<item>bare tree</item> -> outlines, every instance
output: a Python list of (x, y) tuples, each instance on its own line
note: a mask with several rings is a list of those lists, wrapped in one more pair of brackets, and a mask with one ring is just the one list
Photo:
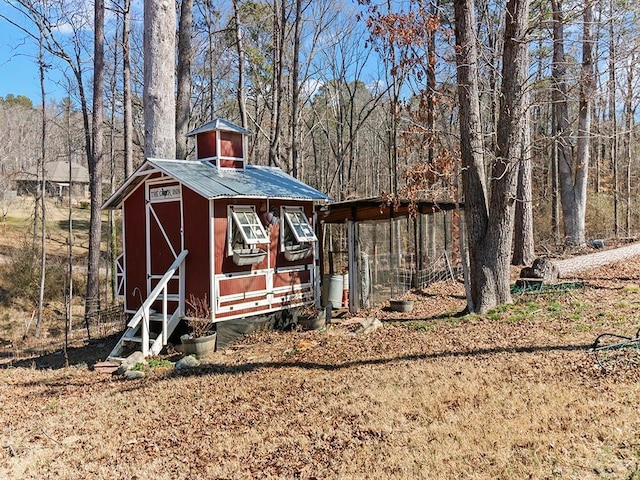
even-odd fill
[(237, 97), (240, 120), (242, 128), (247, 128), (246, 96), (245, 91), (245, 55), (243, 38), (243, 34), (241, 28), (241, 20), (238, 0), (233, 0), (234, 27), (236, 51), (238, 59), (237, 60), (238, 64)]
[(103, 144), (104, 131), (103, 127), (104, 111), (103, 103), (104, 99), (104, 0), (96, 0), (94, 6), (94, 57), (93, 90), (92, 142), (92, 149), (89, 164), (89, 186), (91, 199), (90, 214), (89, 247), (87, 266), (87, 288), (85, 302), (85, 315), (87, 323), (87, 332), (90, 336), (88, 321), (88, 317), (100, 309), (100, 250), (102, 226), (101, 218), (102, 192)]
[(189, 128), (191, 93), (191, 66), (193, 54), (192, 41), (193, 11), (193, 0), (182, 0), (180, 3), (180, 15), (178, 29), (177, 77), (176, 120), (176, 157), (180, 159), (185, 159), (187, 155), (187, 139), (186, 134)]
[[(40, 336), (43, 320), (44, 299), (46, 275), (46, 261), (47, 257), (46, 242), (46, 204), (45, 200), (46, 192), (46, 133), (47, 129), (46, 104), (46, 96), (44, 83), (45, 73), (44, 50), (41, 37), (39, 37), (39, 53), (38, 60), (42, 115), (41, 120), (41, 155), (38, 162), (38, 195), (41, 209), (40, 242), (40, 276), (38, 300), (38, 310), (35, 334), (36, 338)], [(37, 221), (37, 213), (34, 217), (34, 225)], [(39, 204), (36, 200), (36, 209)]]
[(175, 126), (175, 97), (174, 88), (176, 19), (174, 5), (166, 0), (151, 0), (144, 2), (144, 23), (145, 27), (144, 42), (144, 85), (145, 153), (145, 157), (174, 159), (176, 155)]
[(554, 98), (556, 129), (558, 148), (558, 168), (565, 241), (568, 245), (582, 246), (585, 242), (585, 222), (589, 161), (589, 150), (592, 100), (594, 83), (592, 45), (593, 12), (590, 0), (586, 2), (583, 14), (583, 26), (582, 59), (580, 81), (577, 135), (574, 156), (569, 124), (569, 113), (566, 83), (566, 62), (564, 54), (564, 26), (561, 0), (552, 0), (554, 32), (554, 52), (552, 74), (554, 82)]
[(124, 0), (123, 6), (122, 54), (123, 64), (122, 68), (123, 82), (123, 131), (124, 153), (124, 175), (127, 179), (133, 172), (133, 124), (131, 82), (131, 64), (130, 43), (131, 29), (130, 25), (131, 11), (131, 0)]
[(273, 23), (272, 44), (271, 50), (273, 71), (271, 93), (271, 120), (269, 132), (269, 165), (279, 166), (280, 162), (280, 155), (282, 124), (282, 119), (281, 110), (284, 92), (283, 71), (284, 73), (284, 46), (286, 35), (285, 31), (287, 14), (287, 2), (283, 0), (273, 0), (273, 12), (272, 19)]
[(516, 194), (517, 160), (522, 152), (520, 119), (524, 112), (523, 88), (527, 69), (525, 36), (528, 24), (529, 0), (509, 0), (507, 7), (505, 31), (499, 118), (497, 128), (496, 160), (491, 169), (491, 195), (489, 200), (484, 164), (484, 149), (480, 119), (480, 105), (477, 73), (478, 61), (474, 31), (475, 24), (474, 5), (472, 0), (455, 0), (454, 4), (460, 116), (461, 155), (464, 169), (463, 177), (470, 263), (471, 298), (467, 300), (469, 310), (482, 313), (499, 304), (510, 301), (509, 280), (509, 266), (513, 229), (513, 204)]

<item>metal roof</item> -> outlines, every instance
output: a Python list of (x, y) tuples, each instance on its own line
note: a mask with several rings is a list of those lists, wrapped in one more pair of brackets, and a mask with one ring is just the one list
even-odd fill
[[(51, 161), (45, 163), (45, 176), (47, 181), (58, 183), (69, 183), (69, 161)], [(89, 173), (87, 168), (72, 161), (71, 166), (71, 182), (78, 183), (89, 183)], [(33, 166), (15, 178), (16, 180), (27, 181), (35, 181), (38, 177), (37, 167)]]
[(223, 131), (227, 131), (239, 133), (249, 135), (253, 133), (244, 128), (226, 120), (221, 118), (216, 118), (205, 124), (187, 133), (185, 136), (193, 136), (197, 134), (216, 130)]
[(422, 199), (413, 201), (402, 198), (393, 201), (380, 197), (354, 199), (317, 206), (318, 218), (323, 223), (343, 223), (347, 220), (362, 221), (377, 221), (409, 216), (413, 213), (418, 213), (430, 215), (438, 212), (464, 208), (464, 204), (447, 201), (426, 200)]
[(109, 209), (119, 208), (124, 199), (150, 174), (159, 171), (173, 178), (203, 197), (210, 199), (235, 197), (254, 198), (267, 198), (309, 200), (325, 202), (331, 200), (328, 196), (287, 174), (278, 168), (272, 167), (248, 165), (243, 169), (220, 169), (206, 161), (148, 159), (104, 204), (102, 208)]

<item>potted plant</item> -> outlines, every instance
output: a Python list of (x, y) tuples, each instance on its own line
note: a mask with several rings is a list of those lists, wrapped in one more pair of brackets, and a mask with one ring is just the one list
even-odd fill
[(327, 322), (327, 310), (317, 308), (314, 304), (308, 305), (300, 309), (297, 313), (297, 323), (305, 330), (317, 330), (326, 326)]
[(216, 335), (211, 318), (211, 310), (205, 293), (204, 298), (195, 297), (192, 293), (186, 303), (188, 307), (185, 318), (190, 333), (181, 336), (182, 348), (183, 352), (187, 355), (195, 354), (199, 358), (215, 350), (216, 340)]

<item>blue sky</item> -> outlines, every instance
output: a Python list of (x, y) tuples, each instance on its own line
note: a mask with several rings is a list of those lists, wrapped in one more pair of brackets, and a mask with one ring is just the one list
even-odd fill
[[(8, 94), (21, 95), (27, 96), (36, 104), (40, 102), (40, 90), (37, 57), (37, 45), (34, 40), (2, 18), (0, 18), (0, 96), (4, 97)], [(65, 96), (64, 90), (55, 83), (63, 78), (58, 69), (50, 69), (45, 76), (45, 89), (47, 96), (51, 99), (59, 99)], [(4, 2), (0, 2), (0, 13), (18, 21), (20, 19), (15, 16), (15, 11)]]

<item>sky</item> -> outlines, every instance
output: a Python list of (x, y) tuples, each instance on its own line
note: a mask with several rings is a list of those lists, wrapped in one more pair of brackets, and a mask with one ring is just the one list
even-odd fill
[[(8, 94), (21, 95), (27, 96), (36, 104), (40, 102), (40, 89), (37, 56), (37, 44), (23, 32), (0, 17), (0, 96), (4, 97)], [(50, 69), (45, 77), (45, 93), (52, 99), (60, 99), (66, 96), (64, 90), (58, 84), (63, 78), (62, 74), (56, 69)], [(0, 2), (0, 15), (5, 15), (17, 20), (14, 11), (4, 2)]]

